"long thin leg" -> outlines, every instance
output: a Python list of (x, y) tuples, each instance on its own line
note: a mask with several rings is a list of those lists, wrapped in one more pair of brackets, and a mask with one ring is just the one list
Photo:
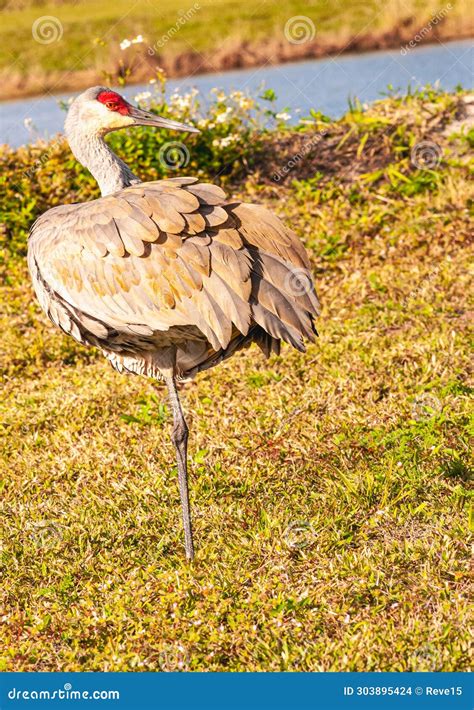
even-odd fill
[(165, 378), (168, 389), (170, 402), (172, 407), (174, 424), (172, 434), (172, 440), (176, 450), (177, 458), (179, 488), (182, 508), (182, 512), (185, 540), (186, 559), (191, 560), (194, 558), (194, 552), (192, 528), (189, 501), (187, 473), (187, 451), (188, 429), (181, 406), (176, 386), (176, 382), (174, 376), (170, 376)]

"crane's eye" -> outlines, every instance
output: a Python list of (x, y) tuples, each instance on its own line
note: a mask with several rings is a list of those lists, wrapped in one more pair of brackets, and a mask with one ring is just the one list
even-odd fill
[(110, 110), (117, 110), (118, 106), (116, 102), (111, 101), (107, 101), (105, 105)]

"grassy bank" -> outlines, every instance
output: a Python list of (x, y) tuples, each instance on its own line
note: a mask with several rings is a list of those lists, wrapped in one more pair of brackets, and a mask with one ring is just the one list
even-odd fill
[[(169, 436), (170, 416), (162, 386), (114, 372), (101, 356), (65, 337), (44, 319), (33, 297), (25, 266), (26, 228), (47, 205), (90, 198), (98, 194), (88, 174), (74, 163), (65, 144), (39, 145), (1, 153), (2, 226), (0, 311), (2, 396), (0, 404), (2, 587), (1, 668), (9, 670), (468, 670), (469, 479), (468, 464), (468, 238), (472, 191), (469, 186), (469, 150), (474, 138), (458, 132), (466, 109), (461, 96), (430, 92), (405, 99), (388, 98), (363, 113), (356, 108), (335, 124), (317, 116), (312, 126), (242, 136), (233, 142), (209, 140), (217, 128), (203, 125), (203, 134), (189, 137), (190, 163), (183, 172), (219, 180), (231, 194), (267, 204), (295, 229), (309, 251), (323, 308), (319, 341), (303, 355), (284, 347), (282, 355), (265, 362), (256, 348), (241, 354), (183, 387), (182, 395), (191, 427), (191, 493), (198, 547), (195, 567), (184, 564), (177, 485)], [(144, 180), (164, 174), (157, 152), (167, 136), (146, 131), (115, 137), (117, 146)], [(237, 135), (239, 119), (228, 129)]]
[[(113, 76), (118, 72), (129, 72), (131, 81), (143, 81), (157, 65), (164, 68), (168, 75), (175, 76), (276, 63), (343, 52), (402, 46), (420, 33), (415, 44), (473, 36), (474, 27), (469, 0), (453, 0), (441, 8), (438, 3), (419, 0), (388, 0), (382, 4), (375, 0), (339, 0), (335, 3), (316, 0), (292, 0), (283, 4), (274, 1), (256, 4), (248, 0), (236, 3), (231, 0), (202, 0), (191, 2), (178, 13), (175, 0), (164, 0), (158, 5), (139, 0), (132, 5), (126, 0), (107, 0), (101, 3), (85, 0), (78, 3), (45, 1), (40, 4), (30, 0), (11, 0), (5, 4), (0, 32), (0, 72), (2, 96), (9, 97), (86, 87), (102, 81), (104, 66)], [(144, 42), (120, 51), (119, 41), (142, 34)]]

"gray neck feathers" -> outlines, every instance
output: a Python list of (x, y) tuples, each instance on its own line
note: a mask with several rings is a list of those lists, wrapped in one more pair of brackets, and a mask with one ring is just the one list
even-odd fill
[(133, 184), (141, 183), (140, 179), (132, 173), (130, 169), (111, 149), (104, 140), (102, 135), (92, 135), (79, 131), (69, 132), (66, 125), (66, 133), (71, 150), (78, 161), (89, 170), (99, 185), (102, 196), (111, 194)]

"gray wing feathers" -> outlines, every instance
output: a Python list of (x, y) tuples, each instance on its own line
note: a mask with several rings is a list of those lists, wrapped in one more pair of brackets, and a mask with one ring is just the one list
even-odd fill
[(61, 328), (81, 341), (90, 333), (106, 347), (115, 338), (127, 343), (132, 336), (150, 340), (159, 332), (186, 341), (186, 327), (189, 339), (199, 340), (199, 332), (206, 339), (215, 353), (224, 353), (238, 337), (240, 348), (251, 337), (268, 353), (278, 351), (277, 340), (283, 340), (303, 350), (303, 338), (314, 339), (313, 320), (319, 309), (306, 252), (294, 233), (287, 229), (274, 214), (259, 206), (240, 203), (227, 203), (225, 194), (217, 185), (196, 182), (194, 178), (179, 178), (135, 185), (109, 196), (87, 203), (54, 208), (37, 220), (31, 231), (29, 245), (29, 262), (34, 284), (42, 307)]

